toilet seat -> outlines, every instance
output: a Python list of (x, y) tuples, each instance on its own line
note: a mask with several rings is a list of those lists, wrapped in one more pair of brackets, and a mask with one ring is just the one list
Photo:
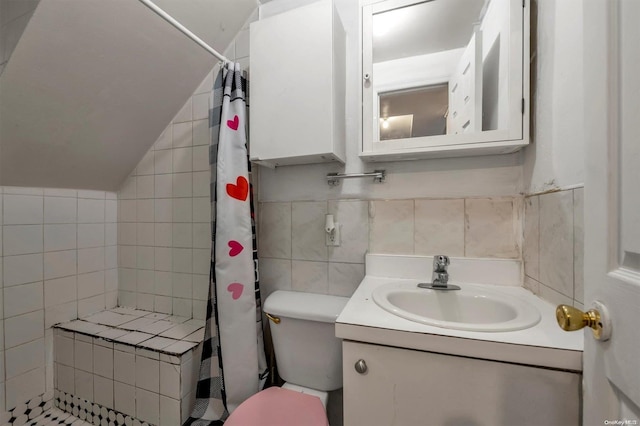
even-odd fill
[(225, 422), (225, 426), (328, 426), (328, 420), (323, 406), (319, 398), (317, 397), (278, 387), (271, 387), (256, 394), (238, 406)]

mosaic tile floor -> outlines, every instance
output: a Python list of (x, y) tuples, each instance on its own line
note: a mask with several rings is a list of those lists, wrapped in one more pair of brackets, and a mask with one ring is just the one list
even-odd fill
[[(67, 425), (82, 426), (91, 424), (70, 414), (60, 410), (57, 408), (53, 408), (36, 418), (25, 423), (20, 423), (14, 422), (14, 426), (21, 424), (32, 426)], [(108, 425), (115, 425), (115, 423), (104, 423)]]
[(25, 423), (19, 422), (14, 422), (13, 426), (25, 425), (26, 426), (45, 426), (62, 425), (85, 426), (97, 425), (98, 426), (150, 426), (146, 423), (143, 423), (136, 419), (129, 417), (125, 417), (121, 414), (116, 415), (111, 412), (104, 412), (92, 415), (87, 415), (81, 412), (78, 417), (57, 408), (52, 408), (38, 417)]

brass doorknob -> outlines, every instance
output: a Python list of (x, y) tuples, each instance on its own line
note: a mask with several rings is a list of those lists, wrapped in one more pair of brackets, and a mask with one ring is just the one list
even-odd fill
[(595, 338), (599, 340), (608, 340), (610, 332), (609, 321), (604, 321), (600, 311), (606, 314), (606, 308), (602, 305), (598, 303), (596, 307), (584, 312), (574, 307), (562, 304), (556, 307), (556, 317), (558, 325), (565, 331), (574, 331), (579, 330), (585, 327), (590, 327)]

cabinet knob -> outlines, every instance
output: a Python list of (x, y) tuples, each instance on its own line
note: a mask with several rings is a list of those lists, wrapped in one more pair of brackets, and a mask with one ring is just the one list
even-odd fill
[(357, 361), (354, 366), (356, 371), (360, 374), (362, 374), (366, 373), (368, 368), (367, 367), (366, 362), (362, 359), (361, 359)]

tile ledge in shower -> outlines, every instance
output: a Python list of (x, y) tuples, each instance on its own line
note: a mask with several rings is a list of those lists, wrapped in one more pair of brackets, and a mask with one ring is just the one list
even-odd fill
[(100, 339), (106, 341), (135, 347), (174, 356), (180, 356), (197, 346), (204, 338), (204, 321), (162, 314), (130, 308), (116, 308), (102, 311), (87, 317), (55, 325), (55, 329), (62, 330)]
[(112, 424), (182, 424), (188, 416), (195, 400), (195, 392), (204, 337), (204, 321), (128, 308), (116, 308), (54, 326), (54, 388), (57, 394), (56, 407), (77, 416), (76, 412), (83, 406), (87, 407), (86, 418), (95, 410), (107, 410), (107, 416), (120, 415), (126, 420)]

